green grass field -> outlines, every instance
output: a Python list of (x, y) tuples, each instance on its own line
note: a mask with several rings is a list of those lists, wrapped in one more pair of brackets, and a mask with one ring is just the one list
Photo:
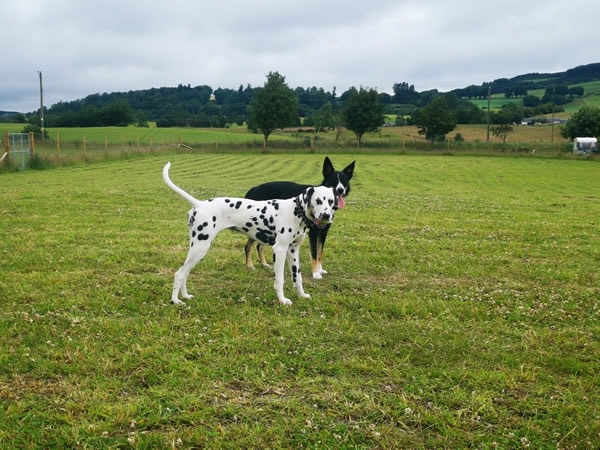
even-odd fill
[(331, 155), (338, 168), (356, 159), (356, 175), (346, 208), (339, 211), (327, 243), (324, 265), (329, 272), (322, 281), (310, 280), (306, 243), (303, 249), (305, 287), (312, 299), (297, 299), (286, 276), (286, 291), (295, 304), (286, 308), (276, 303), (270, 270), (247, 270), (243, 263), (244, 236), (223, 231), (205, 260), (193, 271), (188, 284), (195, 296), (184, 309), (169, 304), (173, 273), (185, 259), (187, 243), (186, 216), (190, 206), (163, 184), (160, 171), (167, 160), (172, 160), (171, 179), (197, 196), (242, 195), (252, 184), (276, 178), (318, 183), (323, 154), (167, 154), (47, 170), (0, 173), (0, 448), (593, 448), (600, 440), (599, 384), (600, 212), (600, 165), (595, 160), (344, 154)]
[[(119, 158), (140, 154), (144, 155), (178, 149), (205, 152), (264, 152), (262, 135), (254, 134), (241, 127), (228, 129), (160, 128), (143, 129), (134, 127), (101, 127), (87, 129), (83, 128), (50, 130), (50, 135), (60, 137), (35, 142), (36, 154), (52, 165), (59, 165)], [(415, 126), (385, 127), (374, 133), (364, 135), (361, 150), (397, 153), (448, 153), (465, 154), (530, 152), (535, 148), (538, 155), (554, 156), (571, 153), (571, 144), (560, 136), (560, 127), (548, 125), (538, 126), (515, 126), (504, 144), (490, 133), (490, 143), (487, 143), (487, 125), (460, 125), (447, 136), (447, 141), (431, 144), (424, 139)], [(336, 152), (340, 153), (357, 152), (355, 135), (349, 130), (321, 132), (316, 135), (293, 128), (284, 130), (278, 130), (271, 135), (267, 152)], [(4, 137), (4, 131), (20, 132), (22, 128), (15, 125), (0, 124), (0, 132)], [(453, 139), (458, 133), (463, 137), (463, 142), (457, 142)]]
[[(250, 133), (245, 127), (229, 128), (159, 128), (155, 127), (145, 128), (131, 126), (127, 127), (100, 127), (78, 128), (51, 128), (47, 129), (50, 141), (50, 147), (54, 149), (58, 140), (63, 146), (71, 147), (75, 145), (82, 148), (84, 143), (92, 147), (97, 146), (102, 146), (106, 143), (111, 145), (132, 146), (162, 146), (183, 143), (188, 145), (201, 143), (214, 144), (233, 144), (258, 142), (262, 145), (262, 134)], [(25, 125), (21, 124), (0, 124), (0, 130), (2, 134), (6, 131), (13, 133), (20, 133)], [(37, 146), (44, 149), (48, 144), (38, 140)], [(281, 139), (275, 135), (274, 140)]]

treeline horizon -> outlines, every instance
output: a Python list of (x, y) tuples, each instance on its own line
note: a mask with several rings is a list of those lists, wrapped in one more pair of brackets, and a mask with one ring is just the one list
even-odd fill
[[(132, 124), (147, 126), (149, 121), (156, 122), (157, 127), (187, 126), (192, 127), (226, 127), (235, 124), (241, 125), (247, 122), (249, 106), (260, 87), (239, 85), (238, 89), (220, 88), (214, 89), (207, 85), (194, 86), (180, 84), (175, 87), (163, 87), (124, 92), (92, 94), (82, 99), (66, 102), (59, 102), (44, 110), (44, 127), (70, 127), (125, 126)], [(445, 96), (449, 107), (456, 115), (458, 123), (465, 124), (484, 123), (487, 119), (487, 111), (470, 102), (493, 95), (503, 94), (507, 98), (521, 98), (523, 106), (503, 112), (518, 121), (524, 117), (561, 111), (561, 106), (584, 94), (583, 88), (571, 85), (600, 80), (600, 63), (594, 63), (555, 73), (531, 73), (509, 78), (503, 78), (442, 93), (436, 89), (417, 92), (413, 85), (406, 82), (394, 83), (391, 94), (379, 93), (379, 99), (384, 106), (385, 113), (398, 117), (394, 125), (410, 124), (410, 118), (417, 109), (427, 106), (432, 100), (441, 95)], [(311, 118), (328, 103), (334, 113), (339, 112), (355, 90), (351, 88), (338, 95), (334, 86), (331, 92), (314, 86), (307, 88), (300, 87), (292, 88), (298, 99), (298, 116), (297, 125), (311, 126)], [(3, 120), (33, 124), (40, 123), (39, 110), (28, 114), (17, 114)], [(529, 94), (533, 90), (545, 90), (542, 98)]]

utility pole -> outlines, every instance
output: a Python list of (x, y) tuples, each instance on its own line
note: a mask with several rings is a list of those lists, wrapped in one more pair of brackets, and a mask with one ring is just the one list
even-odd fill
[(44, 139), (44, 117), (43, 96), (43, 89), (42, 76), (42, 72), (38, 71), (39, 76), (39, 80), (40, 102), (40, 122), (41, 132), (42, 142)]
[(488, 85), (487, 102), (487, 142), (489, 145), (490, 137), (490, 106), (491, 88), (491, 84)]
[(552, 126), (551, 143), (555, 142), (554, 141), (554, 132), (555, 116), (554, 107), (554, 103), (552, 103)]

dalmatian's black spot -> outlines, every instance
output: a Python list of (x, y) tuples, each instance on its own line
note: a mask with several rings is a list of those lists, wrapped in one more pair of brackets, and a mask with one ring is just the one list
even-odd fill
[(199, 241), (208, 240), (210, 236), (207, 234), (198, 234), (197, 238)]
[(252, 222), (246, 222), (246, 224), (245, 224), (247, 228), (252, 228), (253, 225)]
[(193, 212), (189, 217), (188, 224), (190, 227), (193, 226), (196, 217), (197, 211), (193, 211)]
[(224, 200), (225, 203), (230, 203), (230, 199), (227, 198), (225, 199)]
[(285, 233), (285, 229), (283, 226), (280, 231), (280, 234), (284, 234)]
[(321, 204), (322, 206), (323, 202), (321, 198), (317, 198), (316, 200), (316, 204), (320, 206)]
[(274, 233), (272, 231), (263, 229), (258, 229), (256, 235), (256, 239), (261, 242), (265, 243), (269, 245), (274, 245), (276, 241), (276, 237)]
[(275, 210), (279, 210), (279, 203), (277, 201), (273, 201), (272, 203)]
[(242, 201), (237, 201), (235, 205), (235, 209), (239, 209), (242, 205)]
[(212, 219), (213, 222), (216, 222), (217, 220), (216, 216), (213, 216)]

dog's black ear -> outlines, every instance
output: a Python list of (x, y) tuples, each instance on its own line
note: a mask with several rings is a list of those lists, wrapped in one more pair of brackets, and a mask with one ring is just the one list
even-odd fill
[(315, 190), (314, 187), (309, 187), (305, 192), (305, 200), (307, 205), (311, 203), (310, 202), (314, 193)]
[(334, 166), (333, 165), (330, 159), (326, 156), (324, 160), (322, 172), (324, 178), (327, 178), (331, 173), (335, 172)]
[(353, 162), (343, 169), (343, 172), (347, 177), (349, 181), (352, 177), (354, 172), (355, 162), (354, 160)]

